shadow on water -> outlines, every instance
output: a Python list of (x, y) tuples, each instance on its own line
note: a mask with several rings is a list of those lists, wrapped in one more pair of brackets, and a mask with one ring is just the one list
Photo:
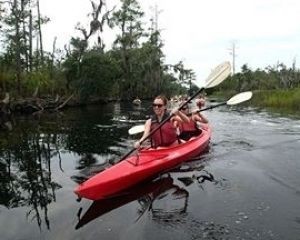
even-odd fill
[[(187, 213), (189, 193), (186, 187), (196, 182), (201, 189), (201, 184), (207, 181), (216, 183), (213, 175), (204, 169), (204, 165), (198, 161), (194, 161), (195, 165), (183, 165), (175, 169), (168, 173), (166, 173), (153, 180), (142, 183), (126, 190), (127, 191), (122, 192), (116, 197), (98, 200), (93, 202), (83, 216), (81, 216), (82, 211), (82, 207), (80, 207), (77, 213), (78, 218), (78, 222), (74, 229), (79, 229), (95, 219), (100, 217), (105, 214), (130, 203), (136, 201), (136, 209), (137, 215), (134, 222), (138, 221), (146, 213), (150, 214), (153, 221), (166, 222), (175, 221), (181, 221)], [(196, 173), (190, 177), (186, 176), (172, 177), (172, 173), (192, 173)], [(167, 202), (172, 203), (171, 205), (165, 203)]]
[[(84, 226), (91, 221), (111, 211), (127, 204), (133, 201), (137, 200), (141, 207), (137, 212), (143, 214), (150, 206), (152, 201), (161, 194), (173, 187), (173, 179), (170, 177), (164, 177), (151, 181), (145, 184), (140, 185), (127, 190), (126, 192), (120, 193), (120, 195), (116, 197), (112, 198), (103, 199), (103, 200), (94, 201), (86, 212), (83, 217), (79, 218), (79, 221), (75, 228), (77, 229)], [(82, 208), (80, 208), (77, 215), (80, 217), (79, 214)], [(137, 219), (140, 217), (138, 215)]]

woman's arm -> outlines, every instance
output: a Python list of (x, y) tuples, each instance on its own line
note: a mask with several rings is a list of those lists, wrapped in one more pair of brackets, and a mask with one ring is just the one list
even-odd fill
[(199, 112), (199, 113), (194, 114), (193, 113), (192, 118), (194, 121), (198, 121), (204, 123), (208, 123), (208, 119), (205, 117)]
[(180, 111), (176, 108), (172, 110), (171, 114), (175, 115), (170, 119), (173, 121), (185, 122), (189, 122), (190, 120), (190, 119), (187, 115)]
[(142, 141), (147, 138), (150, 132), (151, 126), (151, 119), (148, 119), (145, 124), (144, 132), (141, 138), (139, 138), (141, 139), (137, 141), (134, 143), (134, 147), (136, 148), (139, 148), (141, 144)]

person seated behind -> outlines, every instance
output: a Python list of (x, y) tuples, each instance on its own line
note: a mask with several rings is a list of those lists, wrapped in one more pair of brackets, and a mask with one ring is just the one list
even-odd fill
[(183, 113), (177, 109), (173, 109), (171, 113), (167, 111), (167, 104), (168, 102), (165, 96), (160, 95), (155, 98), (152, 105), (153, 107), (154, 115), (149, 119), (146, 122), (143, 136), (141, 137), (139, 141), (135, 142), (134, 147), (139, 148), (142, 141), (148, 137), (149, 133), (155, 129), (159, 126), (161, 122), (168, 118), (171, 114), (175, 114), (170, 119), (155, 132), (153, 134), (151, 137), (151, 147), (154, 148), (172, 146), (178, 144), (178, 137), (176, 131), (176, 127), (178, 122), (189, 121), (189, 118)]
[(179, 138), (182, 140), (187, 141), (192, 138), (199, 135), (201, 133), (201, 129), (199, 128), (197, 123), (199, 123), (203, 122), (203, 119), (197, 114), (189, 114), (189, 108), (187, 105), (180, 110), (186, 115), (190, 115), (189, 117), (189, 121), (187, 122), (179, 122), (178, 124), (179, 134)]
[[(201, 95), (198, 99), (195, 100), (197, 101), (195, 101), (199, 111), (200, 110), (205, 106), (205, 100), (204, 96)], [(201, 112), (194, 111), (193, 110), (194, 114), (198, 115), (201, 120), (198, 121), (201, 123), (208, 123), (208, 119), (201, 114)]]

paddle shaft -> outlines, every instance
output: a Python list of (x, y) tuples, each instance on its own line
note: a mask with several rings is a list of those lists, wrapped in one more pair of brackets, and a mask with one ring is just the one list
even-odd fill
[[(237, 94), (229, 99), (228, 101), (217, 104), (206, 108), (197, 110), (195, 113), (196, 113), (207, 110), (215, 108), (220, 106), (227, 105), (234, 105), (250, 100), (252, 96), (252, 92), (251, 91), (247, 91), (245, 92), (244, 92)], [(192, 113), (191, 113), (187, 115), (192, 115)]]
[(190, 116), (194, 113), (198, 113), (204, 111), (216, 108), (220, 106), (226, 105), (228, 103), (226, 102), (222, 102), (224, 103), (215, 104), (217, 105), (212, 105), (212, 106), (197, 110), (198, 111), (193, 112), (188, 114), (188, 116)]
[[(140, 144), (141, 144), (148, 139), (157, 131), (168, 121), (172, 118), (173, 114), (171, 114), (158, 125), (160, 126), (158, 126), (149, 133), (148, 136), (141, 141), (140, 140)], [(178, 109), (179, 111), (192, 100), (202, 91), (206, 88), (202, 87), (193, 95), (186, 101), (181, 104)], [(134, 148), (130, 151), (119, 160), (120, 161), (124, 160), (126, 158), (135, 151), (138, 149)]]

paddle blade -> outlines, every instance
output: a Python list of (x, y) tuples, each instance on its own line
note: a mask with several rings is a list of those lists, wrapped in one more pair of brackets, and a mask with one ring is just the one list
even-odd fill
[(139, 134), (137, 133), (142, 133), (144, 130), (144, 125), (139, 125), (135, 126), (129, 129), (128, 132), (130, 135)]
[(214, 87), (218, 85), (226, 79), (231, 73), (231, 67), (230, 62), (227, 61), (219, 65), (214, 69), (212, 71), (205, 81), (205, 88), (210, 88)]
[(242, 102), (244, 102), (252, 98), (252, 94), (253, 95), (251, 91), (246, 91), (248, 92), (243, 92), (236, 95), (229, 99), (226, 103), (228, 105), (234, 105), (238, 104)]

